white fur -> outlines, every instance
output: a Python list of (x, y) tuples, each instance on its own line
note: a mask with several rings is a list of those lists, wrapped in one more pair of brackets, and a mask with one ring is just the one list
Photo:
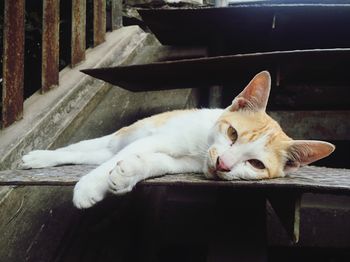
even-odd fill
[[(218, 130), (219, 126), (215, 124), (225, 110), (219, 109), (202, 109), (183, 112), (176, 112), (166, 115), (161, 115), (142, 120), (137, 123), (114, 134), (95, 139), (83, 141), (57, 150), (41, 150), (31, 152), (23, 157), (23, 167), (28, 168), (36, 168), (67, 164), (100, 164), (97, 168), (81, 178), (75, 187), (73, 201), (77, 208), (87, 208), (102, 200), (107, 193), (122, 194), (129, 192), (140, 181), (149, 177), (186, 172), (203, 172), (209, 179), (218, 177), (225, 180), (240, 179), (259, 179), (269, 177), (268, 171), (260, 165), (256, 165), (259, 161), (267, 163), (268, 150), (265, 145), (267, 137), (261, 137), (252, 142), (230, 141), (225, 130)], [(227, 110), (231, 111), (248, 110), (255, 112), (265, 110), (270, 90), (271, 77), (267, 71), (263, 71), (255, 76), (247, 86), (238, 96)], [(312, 162), (330, 153), (335, 149), (329, 144), (322, 143), (323, 147), (327, 147), (319, 157), (312, 157)]]
[(190, 111), (172, 118), (163, 125), (159, 127), (153, 125), (148, 122), (140, 128), (122, 137), (114, 134), (99, 138), (80, 142), (57, 150), (39, 150), (30, 152), (22, 158), (24, 168), (37, 168), (68, 164), (101, 164), (98, 167), (82, 178), (75, 187), (73, 201), (78, 208), (87, 208), (102, 200), (108, 191), (117, 194), (122, 194), (131, 190), (136, 183), (148, 177), (157, 176), (168, 173), (195, 172), (201, 172), (209, 146), (207, 140), (208, 135), (212, 127), (223, 111), (222, 109), (204, 109)]
[(207, 177), (213, 177), (208, 170), (208, 166), (215, 166), (214, 160), (208, 157), (208, 150), (215, 148), (219, 156), (232, 166), (232, 170), (228, 172), (217, 172), (218, 177), (225, 180), (240, 179), (260, 179), (258, 171), (253, 168), (246, 160), (263, 157), (265, 138), (259, 139), (250, 144), (236, 144), (232, 147), (226, 136), (218, 132), (215, 128), (215, 123), (223, 112), (223, 109), (201, 109), (179, 114), (168, 119), (163, 125), (157, 126), (151, 121), (141, 120), (141, 127), (122, 135), (118, 133), (94, 139), (84, 141), (56, 150), (41, 150), (33, 151), (23, 157), (23, 168), (37, 168), (68, 164), (98, 164), (98, 167), (80, 179), (75, 187), (73, 201), (77, 208), (87, 208), (102, 200), (108, 192), (119, 195), (131, 191), (135, 184), (144, 179), (165, 174), (171, 174), (189, 172), (204, 172)]
[(224, 180), (241, 179), (246, 179), (248, 180), (265, 178), (260, 176), (259, 175), (259, 171), (255, 169), (249, 164), (248, 160), (253, 159), (258, 159), (264, 163), (266, 158), (267, 152), (265, 146), (267, 140), (267, 136), (263, 136), (253, 142), (242, 144), (238, 142), (232, 146), (220, 147), (220, 150), (218, 150), (220, 157), (227, 165), (231, 167), (230, 172), (220, 173), (217, 175)]

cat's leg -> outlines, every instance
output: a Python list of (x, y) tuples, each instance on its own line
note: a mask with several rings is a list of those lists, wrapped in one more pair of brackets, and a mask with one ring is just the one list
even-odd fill
[(177, 156), (183, 156), (181, 148), (177, 145), (179, 140), (166, 136), (158, 135), (140, 139), (130, 144), (109, 160), (82, 178), (75, 187), (73, 202), (79, 208), (87, 208), (93, 205), (102, 199), (109, 190), (116, 194), (121, 194), (130, 191), (137, 182), (148, 177), (156, 176), (168, 173), (193, 172), (200, 172), (202, 167), (202, 163), (192, 157), (174, 157)]
[(140, 154), (131, 154), (122, 159), (117, 155), (88, 174), (81, 179), (75, 186), (74, 191), (73, 203), (78, 208), (89, 208), (104, 198), (108, 191), (118, 195), (127, 193), (132, 190), (136, 183), (147, 178), (166, 174), (170, 174), (190, 172), (201, 172), (202, 164), (197, 160), (191, 157), (187, 157), (175, 158), (163, 153), (142, 153)]
[(40, 168), (60, 165), (69, 164), (94, 164), (98, 165), (103, 163), (109, 159), (126, 146), (138, 139), (149, 135), (148, 131), (140, 130), (135, 128), (125, 127), (113, 134), (94, 139), (86, 140), (64, 147), (54, 150), (35, 150), (30, 152), (22, 157), (22, 168)]
[(112, 193), (119, 195), (131, 191), (134, 186), (140, 181), (152, 177), (154, 177), (166, 174), (173, 174), (193, 172), (201, 172), (203, 164), (201, 160), (194, 157), (186, 156), (180, 157), (176, 157), (163, 153), (141, 153), (139, 154), (133, 154), (125, 157), (121, 160), (118, 161), (116, 165), (110, 173), (108, 177), (109, 189)]
[(81, 178), (75, 186), (74, 189), (73, 204), (78, 208), (87, 208), (92, 206), (96, 203), (102, 200), (109, 190), (108, 177), (110, 172), (114, 167), (118, 157), (116, 154), (115, 156), (110, 159), (96, 168), (86, 175)]
[(94, 139), (82, 141), (65, 147), (54, 150), (38, 150), (32, 151), (22, 157), (22, 168), (40, 168), (60, 165), (67, 164), (102, 164), (113, 156), (115, 148), (113, 148), (109, 145), (116, 144), (113, 140), (119, 139), (113, 135), (106, 136)]

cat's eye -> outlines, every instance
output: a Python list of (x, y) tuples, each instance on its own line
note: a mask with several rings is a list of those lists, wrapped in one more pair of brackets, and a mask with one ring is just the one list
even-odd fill
[(262, 161), (255, 159), (251, 159), (247, 161), (255, 168), (258, 169), (264, 169), (266, 168)]
[(238, 135), (236, 129), (231, 126), (229, 126), (227, 130), (227, 134), (228, 138), (232, 141), (232, 144), (235, 143), (236, 139), (237, 141)]

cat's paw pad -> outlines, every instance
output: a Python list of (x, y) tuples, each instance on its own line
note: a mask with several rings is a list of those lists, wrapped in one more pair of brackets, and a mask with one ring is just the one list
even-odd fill
[(56, 165), (56, 159), (53, 153), (53, 151), (45, 150), (36, 150), (30, 152), (22, 157), (22, 162), (20, 166), (24, 169), (37, 168), (42, 168)]
[(91, 207), (104, 198), (106, 192), (99, 186), (98, 181), (95, 181), (88, 177), (83, 177), (76, 185), (74, 189), (73, 202), (76, 207), (80, 209), (83, 209)]
[(142, 158), (138, 155), (134, 155), (122, 160), (118, 161), (114, 169), (110, 171), (109, 176), (109, 183), (110, 191), (115, 194), (124, 194), (132, 190), (136, 183), (142, 180), (144, 170), (143, 169), (143, 162)]

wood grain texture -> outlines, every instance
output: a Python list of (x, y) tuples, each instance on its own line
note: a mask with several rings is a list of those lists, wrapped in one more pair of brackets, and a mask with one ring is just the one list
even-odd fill
[[(23, 95), (24, 73), (24, 41), (25, 35), (24, 31), (25, 19), (25, 1), (23, 0), (17, 1), (16, 4), (9, 0), (4, 1), (4, 15), (3, 38), (3, 59), (2, 68), (3, 72), (2, 101), (1, 121), (4, 128), (10, 125), (14, 122), (22, 118), (23, 112)], [(16, 31), (12, 29), (16, 27)]]
[(59, 27), (60, 23), (59, 18), (59, 10), (60, 4), (58, 0), (43, 0), (43, 15), (42, 50), (42, 86), (41, 91), (44, 93), (55, 87), (59, 85)]
[[(138, 186), (182, 186), (229, 187), (236, 189), (240, 189), (276, 190), (281, 189), (286, 190), (290, 190), (298, 192), (311, 192), (341, 194), (350, 194), (350, 169), (340, 169), (310, 166), (302, 167), (297, 173), (288, 175), (283, 178), (255, 181), (245, 181), (241, 180), (229, 181), (220, 181), (208, 180), (201, 174), (184, 174), (170, 175), (149, 179), (140, 183)], [(66, 166), (54, 167), (50, 168), (25, 170), (9, 170), (0, 172), (0, 185), (49, 185), (66, 186), (75, 184), (82, 176), (92, 170), (95, 166), (87, 165), (68, 165)]]

